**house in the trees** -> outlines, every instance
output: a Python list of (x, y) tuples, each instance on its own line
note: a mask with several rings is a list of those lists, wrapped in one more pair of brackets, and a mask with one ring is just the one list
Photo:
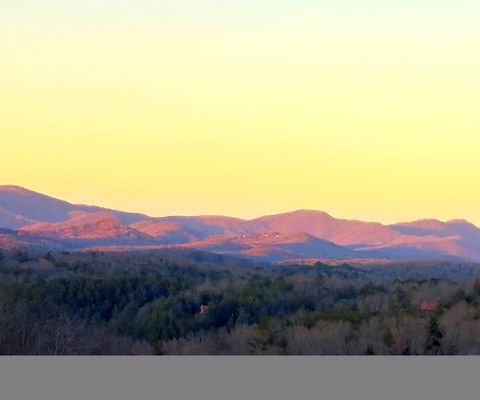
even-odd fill
[(433, 301), (429, 302), (427, 301), (423, 301), (420, 305), (420, 310), (424, 312), (431, 312), (436, 310), (439, 308), (440, 304), (438, 301)]

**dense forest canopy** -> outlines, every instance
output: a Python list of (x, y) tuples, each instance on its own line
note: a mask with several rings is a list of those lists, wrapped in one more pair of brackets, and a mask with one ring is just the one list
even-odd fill
[(37, 252), (20, 250), (0, 250), (0, 354), (339, 354), (386, 354), (401, 355), (480, 354), (480, 265), (445, 262), (405, 262), (395, 265), (360, 267), (342, 265), (333, 267), (318, 263), (312, 266), (260, 264), (245, 260), (191, 250), (105, 253)]

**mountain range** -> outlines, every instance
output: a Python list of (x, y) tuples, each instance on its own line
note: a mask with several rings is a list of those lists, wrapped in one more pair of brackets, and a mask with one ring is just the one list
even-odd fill
[(151, 217), (143, 214), (118, 211), (95, 206), (76, 205), (17, 186), (5, 185), (0, 187), (0, 247), (31, 247), (60, 250), (104, 250), (121, 251), (170, 247), (193, 248), (216, 253), (247, 257), (269, 261), (308, 260), (345, 260), (352, 259), (379, 260), (453, 258), (480, 260), (480, 228), (465, 220), (438, 221), (434, 218), (388, 225), (379, 223), (335, 218), (323, 211), (309, 210), (300, 210), (248, 220), (223, 216), (183, 216)]

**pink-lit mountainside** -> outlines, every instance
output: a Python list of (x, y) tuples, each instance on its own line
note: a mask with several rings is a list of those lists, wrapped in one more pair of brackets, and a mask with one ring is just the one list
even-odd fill
[(222, 216), (173, 216), (156, 218), (141, 214), (117, 211), (94, 206), (76, 205), (16, 186), (0, 186), (0, 247), (7, 248), (29, 247), (56, 250), (89, 250), (122, 251), (168, 248), (189, 248), (267, 261), (312, 260), (387, 260), (414, 259), (457, 259), (480, 260), (480, 228), (464, 220), (453, 220), (445, 222), (433, 219), (387, 225), (375, 222), (367, 222), (334, 218), (325, 212), (312, 210), (300, 210), (248, 220)]

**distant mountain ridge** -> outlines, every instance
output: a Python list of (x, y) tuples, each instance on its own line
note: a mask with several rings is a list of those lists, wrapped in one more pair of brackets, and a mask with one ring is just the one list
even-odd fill
[(152, 217), (138, 213), (131, 213), (94, 206), (73, 204), (17, 186), (0, 186), (0, 247), (33, 246), (45, 248), (80, 250), (103, 247), (116, 250), (123, 250), (174, 246), (200, 249), (212, 252), (264, 259), (270, 261), (317, 258), (335, 259), (366, 258), (373, 259), (446, 258), (480, 259), (480, 229), (466, 220), (441, 221), (430, 219), (386, 225), (376, 222), (368, 222), (335, 218), (323, 211), (309, 210), (300, 210), (248, 220), (221, 216), (184, 216)]

